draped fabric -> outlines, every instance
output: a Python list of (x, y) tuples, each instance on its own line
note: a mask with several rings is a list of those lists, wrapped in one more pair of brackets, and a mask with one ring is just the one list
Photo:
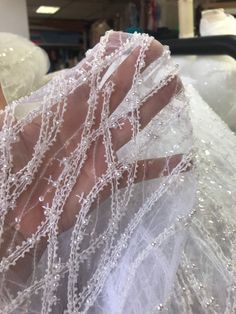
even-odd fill
[[(177, 69), (170, 59), (169, 51), (147, 35), (108, 32), (94, 49), (88, 52), (85, 60), (72, 69), (55, 76), (50, 83), (31, 95), (10, 104), (2, 115), (1, 146), (1, 256), (1, 313), (147, 313), (164, 302), (171, 289), (186, 235), (184, 224), (179, 222), (179, 216), (187, 221), (192, 210), (195, 197), (195, 179), (191, 169), (193, 154), (192, 129), (188, 113), (188, 105), (177, 74)], [(14, 113), (34, 103), (34, 109), (17, 122)]]
[[(108, 32), (92, 50), (88, 51), (85, 59), (74, 68), (58, 73), (47, 85), (30, 95), (8, 105), (1, 116), (0, 152), (1, 156), (0, 195), (1, 205), (0, 226), (1, 238), (0, 257), (0, 313), (84, 313), (95, 314), (192, 313), (235, 313), (235, 184), (236, 162), (234, 154), (236, 146), (235, 136), (201, 98), (194, 89), (186, 84), (185, 91), (178, 77), (178, 69), (171, 60), (169, 50), (147, 35)], [(16, 113), (27, 107), (31, 108), (20, 121), (16, 119)]]
[(22, 97), (29, 94), (43, 85), (46, 80), (44, 77), (49, 68), (49, 59), (45, 51), (27, 39), (15, 34), (0, 32), (0, 84), (1, 84), (6, 98), (9, 103)]

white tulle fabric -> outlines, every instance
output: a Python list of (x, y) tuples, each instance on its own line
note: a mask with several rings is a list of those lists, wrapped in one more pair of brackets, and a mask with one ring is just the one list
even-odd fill
[[(192, 84), (206, 102), (228, 125), (233, 131), (236, 131), (236, 94), (235, 90), (236, 82), (236, 61), (229, 56), (224, 55), (220, 56), (209, 56), (194, 56), (174, 57), (175, 62), (180, 65), (180, 75), (188, 77), (192, 79)], [(212, 10), (204, 11), (201, 21), (200, 28), (201, 36), (230, 35), (236, 35), (236, 19), (231, 15), (225, 13), (223, 9)]]
[(5, 96), (8, 102), (18, 99), (23, 96), (31, 94), (29, 92), (36, 90), (44, 84), (44, 76), (47, 72), (49, 68), (49, 59), (46, 53), (38, 46), (26, 39), (15, 34), (0, 32), (0, 82), (3, 88)]
[[(34, 233), (15, 247), (13, 243), (0, 263), (1, 280), (0, 301), (2, 313), (150, 313), (157, 308), (161, 309), (171, 290), (186, 237), (185, 225), (191, 219), (196, 189), (196, 181), (192, 171), (185, 171), (193, 157), (192, 129), (188, 113), (188, 103), (182, 90), (173, 96), (170, 102), (147, 126), (144, 130), (140, 131), (139, 110), (145, 101), (175, 78), (177, 71), (170, 59), (168, 49), (164, 49), (162, 56), (156, 60), (144, 70), (146, 54), (153, 39), (145, 35), (114, 34), (110, 31), (94, 49), (88, 53), (86, 59), (76, 67), (54, 77), (50, 83), (31, 95), (9, 105), (4, 113), (4, 119), (0, 138), (1, 150), (1, 231), (4, 230), (4, 221), (7, 214), (15, 208), (17, 200), (32, 184), (38, 185), (43, 180), (48, 186), (44, 195), (40, 196), (37, 202), (41, 202), (45, 218)], [(107, 168), (106, 173), (96, 180), (95, 186), (87, 196), (80, 195), (74, 196), (72, 210), (81, 205), (74, 226), (69, 230), (59, 235), (58, 222), (64, 210), (64, 205), (71, 196), (71, 192), (79, 176), (89, 148), (100, 134), (103, 138)], [(67, 156), (66, 147), (72, 143), (77, 134), (67, 140), (53, 156), (48, 165), (57, 160), (62, 166), (57, 180), (37, 175), (46, 153), (51, 149), (63, 126), (63, 118), (72, 102), (80, 103), (80, 98), (86, 97), (81, 91), (84, 85), (89, 86), (87, 99), (88, 109), (83, 125), (82, 139)], [(110, 79), (112, 73), (118, 70), (123, 61), (138, 47), (139, 56), (134, 67), (133, 83), (126, 97), (114, 113), (109, 116), (109, 105), (112, 94), (116, 91), (116, 86)], [(136, 160), (166, 156), (167, 162), (170, 155), (183, 153), (182, 161), (166, 176), (134, 185), (137, 168)], [(15, 173), (12, 167), (16, 152), (13, 148), (19, 137), (36, 118), (38, 125), (38, 136), (30, 159), (24, 160), (24, 166)], [(40, 261), (34, 263), (31, 277), (25, 282), (21, 282), (17, 275), (10, 269), (24, 257), (44, 236), (48, 237), (47, 248)], [(118, 162), (114, 159), (110, 130), (118, 128), (128, 117), (132, 126), (132, 139), (118, 151)], [(111, 197), (104, 203), (97, 202), (96, 209), (90, 210), (91, 204), (106, 184), (111, 184), (112, 190)], [(97, 97), (101, 90), (105, 95), (101, 114), (102, 118), (98, 127), (94, 129), (94, 112), (97, 106)], [(36, 109), (17, 122), (14, 115), (16, 109), (31, 103), (37, 104)], [(127, 187), (118, 190), (118, 179), (123, 172), (127, 172)], [(26, 212), (32, 210), (29, 206), (32, 196), (30, 192), (23, 206)], [(43, 201), (49, 193), (53, 193), (52, 203), (45, 205)], [(19, 229), (21, 221), (17, 219), (14, 228)]]
[[(145, 35), (119, 34), (118, 38), (110, 31), (79, 66), (55, 76), (47, 86), (30, 96), (10, 105), (6, 112), (1, 138), (1, 221), (2, 227), (7, 212), (14, 208), (15, 201), (27, 187), (33, 184), (33, 178), (40, 182), (37, 172), (46, 150), (50, 150), (55, 136), (60, 136), (63, 119), (73, 99), (79, 103), (84, 96), (79, 89), (89, 82), (88, 111), (83, 139), (67, 158), (64, 147), (72, 142), (62, 143), (62, 149), (53, 156), (62, 163), (59, 179), (55, 182), (49, 177), (43, 179), (49, 182), (49, 194), (52, 185), (56, 188), (51, 206), (45, 208), (46, 219), (39, 228), (37, 234), (30, 237), (0, 262), (1, 278), (0, 308), (2, 313), (88, 313), (123, 314), (164, 313), (183, 314), (234, 313), (236, 308), (235, 297), (236, 291), (235, 278), (236, 264), (235, 253), (236, 229), (235, 222), (236, 181), (235, 136), (214, 112), (208, 106), (193, 88), (186, 83), (186, 95), (182, 90), (172, 97), (171, 101), (143, 130), (139, 129), (139, 112), (145, 99), (173, 79), (176, 74), (176, 68), (172, 63), (166, 48), (161, 56), (144, 70), (144, 56), (148, 51), (152, 39)], [(76, 223), (71, 229), (59, 235), (57, 229), (59, 217), (63, 214), (65, 200), (69, 199), (73, 186), (80, 175), (80, 168), (89, 146), (98, 133), (103, 134), (108, 165), (106, 174), (98, 182), (93, 191), (86, 197), (75, 198), (75, 206), (82, 204)], [(109, 101), (103, 105), (104, 118), (96, 130), (92, 129), (93, 120), (89, 114), (97, 105), (94, 99), (100, 89), (109, 94), (110, 77), (136, 47), (140, 47), (140, 56), (137, 60), (132, 86), (127, 95), (112, 115), (108, 116), (106, 111)], [(25, 166), (16, 173), (13, 186), (11, 164), (11, 145), (35, 117), (41, 117), (39, 137), (35, 144), (31, 159), (25, 161)], [(182, 161), (167, 176), (134, 184), (136, 160), (167, 156), (183, 153)], [(49, 236), (47, 248), (27, 282), (21, 282), (15, 273), (6, 270), (19, 259), (45, 234)], [(112, 149), (108, 129), (119, 128), (121, 121), (130, 115), (130, 111), (137, 113), (132, 121), (134, 133), (131, 140), (118, 151), (119, 162), (111, 161)], [(90, 211), (90, 204), (104, 184), (112, 182), (113, 190), (110, 198)], [(14, 118), (14, 109), (28, 103), (35, 103), (39, 108), (27, 115), (22, 121), (16, 122)], [(124, 171), (128, 172), (128, 186), (120, 190), (117, 186), (119, 175)], [(194, 160), (194, 170), (183, 172), (190, 161)], [(112, 91), (117, 90), (114, 84)]]
[(232, 58), (228, 56), (192, 56), (176, 57), (175, 55), (174, 60), (180, 67), (180, 75), (191, 78), (192, 79), (191, 83), (205, 101), (227, 124), (233, 131), (236, 131), (236, 94), (235, 90), (236, 82), (236, 61)]
[(195, 208), (196, 213), (190, 224), (188, 239), (181, 260), (174, 286), (174, 290), (164, 313), (231, 313), (235, 313), (236, 309), (235, 261), (236, 221), (235, 214), (236, 192), (236, 161), (235, 157), (236, 137), (223, 122), (201, 98), (192, 86), (186, 86), (186, 91), (190, 100), (191, 118), (193, 125), (193, 132), (197, 149), (198, 192), (198, 203)]

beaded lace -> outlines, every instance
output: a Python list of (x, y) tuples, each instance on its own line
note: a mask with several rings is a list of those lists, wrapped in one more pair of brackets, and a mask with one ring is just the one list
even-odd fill
[[(203, 119), (199, 112), (205, 108), (199, 96), (188, 88), (189, 100), (185, 95), (177, 76), (178, 70), (171, 60), (167, 46), (163, 47), (146, 35), (108, 32), (79, 65), (54, 77), (51, 82), (36, 92), (9, 105), (1, 116), (0, 157), (1, 166), (0, 185), (1, 214), (0, 219), (1, 242), (0, 253), (0, 313), (75, 313), (136, 314), (164, 312), (169, 313), (233, 313), (235, 308), (233, 292), (235, 268), (233, 203), (235, 199), (235, 183), (230, 176), (235, 174), (236, 165), (233, 157), (228, 167), (223, 167), (224, 160), (230, 156), (235, 139), (232, 134), (225, 140), (224, 153), (220, 154), (216, 148), (221, 140), (210, 133), (214, 129), (222, 130), (222, 137), (229, 132), (207, 108), (208, 117)], [(29, 113), (20, 121), (16, 121), (15, 114), (22, 106), (29, 106)], [(197, 165), (198, 191), (192, 165), (193, 159)], [(209, 126), (207, 132), (204, 124), (206, 120)], [(30, 110), (32, 103), (36, 109)], [(225, 283), (221, 289), (219, 282)], [(194, 126), (193, 131), (189, 112)]]
[[(188, 167), (193, 155), (190, 124), (188, 114), (188, 105), (183, 92), (176, 80), (177, 68), (171, 63), (168, 48), (153, 47), (153, 39), (145, 35), (136, 34), (132, 35), (108, 32), (79, 65), (54, 77), (51, 82), (30, 96), (14, 102), (7, 107), (1, 118), (2, 127), (0, 140), (1, 166), (0, 185), (1, 203), (0, 230), (2, 239), (0, 268), (1, 276), (0, 295), (1, 313), (121, 313), (150, 311), (158, 304), (162, 303), (169, 292), (179, 259), (180, 249), (186, 236), (176, 216), (181, 215), (187, 221), (194, 203), (195, 180)], [(161, 158), (165, 161), (156, 180), (149, 172), (150, 181), (145, 181), (145, 175), (139, 179), (140, 167), (149, 167), (155, 158)], [(154, 286), (149, 301), (143, 309), (139, 304), (142, 291), (147, 296), (146, 286), (137, 294), (138, 285), (152, 273)], [(20, 107), (37, 103), (37, 108), (30, 112), (20, 121), (16, 120), (14, 114)], [(158, 114), (151, 122), (145, 121), (145, 105)], [(189, 202), (177, 208), (173, 198), (175, 194), (177, 202), (187, 198)], [(118, 140), (124, 136), (128, 137), (121, 144)], [(178, 156), (178, 162), (171, 160), (173, 155)], [(122, 93), (114, 103), (117, 92)], [(128, 136), (122, 133), (128, 127)], [(23, 262), (23, 271), (17, 271)], [(125, 70), (126, 76), (118, 75)], [(167, 272), (168, 264), (173, 270)], [(130, 307), (130, 297), (134, 300)]]
[(235, 206), (236, 202), (236, 161), (235, 157), (236, 141), (236, 136), (228, 127), (201, 98), (193, 88), (186, 86), (187, 94), (190, 98), (191, 112), (195, 142), (195, 146), (198, 147), (196, 157), (198, 182), (197, 199), (194, 216), (189, 225), (189, 233), (177, 274), (177, 279), (174, 284), (174, 289), (165, 306), (164, 313), (172, 313), (176, 314), (185, 313), (219, 313), (230, 314), (236, 312), (236, 262), (235, 258), (236, 232)]

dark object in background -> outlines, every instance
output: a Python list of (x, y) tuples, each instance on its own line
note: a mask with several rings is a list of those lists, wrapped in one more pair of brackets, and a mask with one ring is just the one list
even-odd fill
[(198, 35), (199, 37), (200, 33), (200, 23), (202, 11), (203, 11), (203, 7), (199, 4), (196, 8), (195, 13), (195, 29), (196, 35)]
[(176, 30), (171, 30), (165, 27), (160, 27), (156, 32), (152, 32), (147, 30), (144, 31), (155, 38), (160, 41), (160, 40), (165, 39), (173, 39), (178, 38), (178, 31)]
[(232, 35), (223, 35), (219, 36), (208, 36), (192, 38), (177, 39), (167, 40), (160, 40), (162, 44), (169, 46), (172, 54), (181, 55), (228, 55), (236, 59), (236, 36)]

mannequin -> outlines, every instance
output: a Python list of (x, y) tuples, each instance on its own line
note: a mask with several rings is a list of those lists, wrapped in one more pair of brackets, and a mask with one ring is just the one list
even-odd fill
[(210, 10), (202, 11), (202, 18), (200, 22), (200, 32), (201, 36), (205, 36), (224, 35), (236, 35), (236, 21), (233, 16), (225, 13), (223, 9), (213, 9), (215, 10)]

